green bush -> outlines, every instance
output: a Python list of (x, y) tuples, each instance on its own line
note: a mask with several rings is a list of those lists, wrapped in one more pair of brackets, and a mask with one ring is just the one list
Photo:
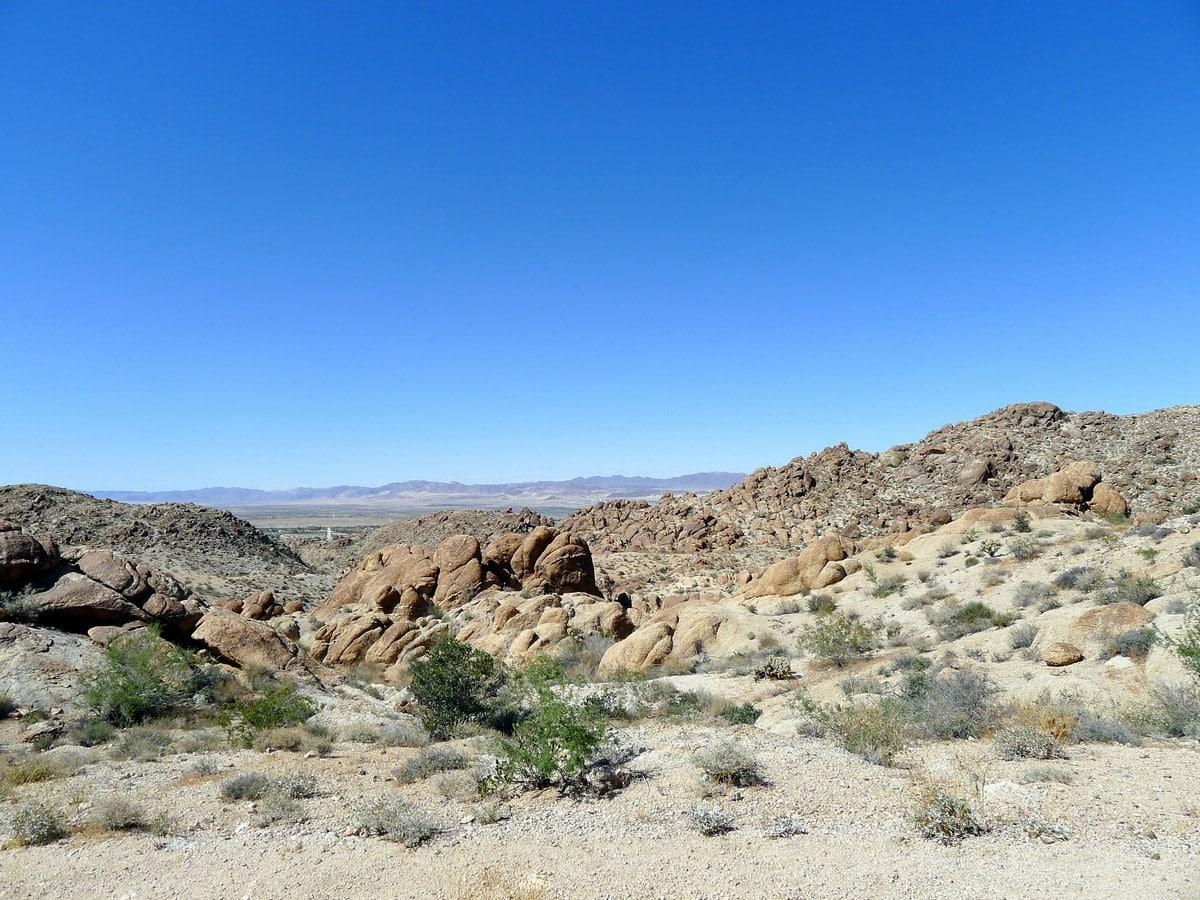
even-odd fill
[(754, 704), (747, 702), (728, 706), (719, 713), (720, 718), (732, 725), (744, 724), (751, 725), (755, 723), (762, 713)]
[(451, 637), (432, 648), (425, 656), (412, 665), (409, 689), (418, 704), (417, 713), (427, 731), (434, 739), (445, 739), (451, 736), (455, 728), (463, 724), (487, 722), (498, 709), (497, 695), (506, 680), (503, 670), (499, 669), (491, 656)]
[(1125, 630), (1117, 635), (1113, 642), (1112, 648), (1115, 654), (1135, 659), (1145, 658), (1156, 642), (1157, 632), (1153, 627), (1144, 627)]
[(769, 657), (753, 668), (752, 675), (756, 681), (765, 679), (776, 680), (790, 680), (794, 678), (790, 659), (783, 655), (776, 654)]
[(497, 773), (500, 780), (509, 783), (523, 783), (533, 787), (557, 786), (563, 790), (576, 784), (597, 759), (606, 742), (609, 724), (596, 709), (553, 695), (540, 697), (532, 712), (514, 726), (512, 737), (501, 741)]
[(804, 629), (797, 640), (800, 651), (821, 659), (826, 659), (841, 668), (851, 661), (869, 656), (880, 644), (881, 626), (851, 619), (840, 613), (833, 613), (825, 616), (817, 623)]
[(971, 670), (959, 670), (941, 675), (932, 671), (916, 672), (907, 677), (902, 688), (902, 700), (907, 716), (917, 728), (935, 739), (957, 739), (980, 736), (998, 719), (1000, 711), (997, 699), (999, 692), (997, 685), (988, 677)]
[(115, 734), (115, 728), (108, 720), (97, 716), (89, 716), (73, 724), (68, 733), (71, 740), (80, 746), (93, 747), (111, 740)]
[(104, 660), (99, 666), (84, 673), (80, 679), (82, 699), (87, 708), (98, 716), (121, 728), (169, 713), (174, 707), (191, 695), (192, 678), (195, 667), (192, 654), (162, 639), (157, 626), (152, 625), (133, 633), (115, 638), (106, 647)]
[(1103, 604), (1110, 604), (1120, 602), (1130, 602), (1143, 606), (1151, 600), (1161, 596), (1163, 592), (1159, 584), (1151, 576), (1138, 576), (1122, 568), (1101, 590), (1096, 602)]
[(244, 747), (252, 746), (255, 738), (260, 732), (303, 723), (314, 715), (318, 709), (312, 701), (297, 692), (296, 684), (283, 683), (269, 689), (265, 694), (249, 700), (236, 701), (221, 711), (217, 718), (218, 724), (225, 728), (231, 744)]
[(1028, 533), (1032, 531), (1029, 515), (1024, 511), (1018, 511), (1014, 517), (1014, 530), (1019, 533)]
[(1194, 594), (1184, 613), (1185, 618), (1183, 632), (1179, 639), (1173, 640), (1162, 638), (1164, 642), (1171, 647), (1196, 682), (1200, 686), (1200, 595)]

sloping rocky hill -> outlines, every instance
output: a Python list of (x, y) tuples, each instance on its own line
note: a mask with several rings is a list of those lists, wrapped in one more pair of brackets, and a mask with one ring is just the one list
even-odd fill
[(92, 546), (110, 549), (182, 577), (198, 574), (205, 576), (239, 576), (252, 571), (281, 574), (307, 571), (308, 566), (294, 553), (233, 514), (211, 508), (175, 503), (136, 505), (122, 503), (60, 488), (35, 483), (0, 487), (0, 516), (19, 523), (31, 532), (50, 537), (61, 546)]
[(623, 500), (602, 503), (573, 513), (562, 521), (562, 528), (584, 534), (596, 551), (651, 549), (693, 551), (761, 544), (799, 546), (832, 529), (863, 536), (900, 532), (946, 521), (970, 507), (999, 503), (1016, 484), (1052, 473), (1073, 460), (1089, 460), (1099, 465), (1107, 482), (1129, 500), (1134, 514), (1166, 515), (1200, 499), (1200, 406), (1182, 406), (1122, 417), (1101, 412), (1070, 413), (1046, 402), (1012, 404), (970, 421), (946, 425), (914, 443), (898, 445), (877, 455), (838, 444), (784, 466), (759, 469), (730, 489), (701, 496), (664, 494), (657, 504)]

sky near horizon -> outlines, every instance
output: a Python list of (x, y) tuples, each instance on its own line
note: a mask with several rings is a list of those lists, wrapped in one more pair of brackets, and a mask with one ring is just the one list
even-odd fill
[(749, 471), (840, 442), (875, 451), (1018, 400), (1127, 413), (1200, 401), (1200, 5), (1182, 0), (1131, 2), (477, 3), (421, 2), (70, 2), (0, 1), (0, 342), (4, 363), (0, 483), (36, 481), (95, 491), (373, 484), (410, 479), (504, 482), (596, 474), (670, 475), (709, 470)]

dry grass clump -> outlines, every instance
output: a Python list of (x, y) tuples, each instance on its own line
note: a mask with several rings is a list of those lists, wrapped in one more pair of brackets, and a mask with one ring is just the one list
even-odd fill
[(748, 786), (762, 783), (761, 769), (757, 758), (749, 751), (740, 745), (727, 741), (721, 741), (698, 750), (693, 757), (693, 761), (707, 779), (719, 784), (733, 786)]
[(434, 775), (445, 772), (466, 769), (469, 763), (467, 757), (453, 748), (441, 746), (432, 746), (421, 749), (414, 755), (405, 760), (392, 771), (399, 784), (408, 784), (424, 780)]
[(383, 797), (358, 805), (353, 812), (354, 825), (361, 833), (399, 842), (410, 849), (430, 839), (442, 830), (440, 824), (431, 814), (396, 797)]
[(1052, 759), (1065, 758), (1066, 754), (1059, 740), (1048, 732), (1038, 728), (1027, 726), (1014, 726), (997, 731), (993, 741), (993, 749), (1000, 758), (1005, 760), (1032, 759), (1048, 760)]
[(919, 834), (924, 838), (948, 845), (957, 845), (967, 837), (980, 835), (986, 830), (966, 801), (953, 795), (941, 785), (929, 784), (923, 790), (913, 815), (913, 821)]

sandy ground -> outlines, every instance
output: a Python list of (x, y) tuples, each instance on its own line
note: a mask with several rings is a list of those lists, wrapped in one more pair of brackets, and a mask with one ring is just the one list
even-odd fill
[[(118, 794), (171, 818), (176, 835), (80, 834), (54, 845), (0, 851), (0, 896), (9, 897), (599, 897), (813, 898), (818, 897), (1195, 897), (1200, 869), (1200, 749), (1194, 741), (1132, 747), (1076, 744), (1067, 760), (1003, 762), (993, 757), (988, 740), (929, 744), (906, 752), (895, 769), (870, 765), (822, 740), (769, 732), (752, 726), (720, 728), (653, 722), (624, 732), (641, 751), (628, 766), (640, 776), (615, 797), (575, 800), (546, 791), (514, 797), (507, 803), (510, 818), (492, 825), (474, 824), (471, 799), (453, 799), (455, 775), (400, 787), (390, 773), (413, 749), (340, 743), (330, 758), (248, 751), (177, 755), (147, 762), (114, 761), (101, 754), (72, 777), (17, 788), (10, 800), (45, 799), (84, 819), (90, 804)], [(299, 769), (315, 775), (320, 795), (303, 803), (306, 821), (260, 827), (254, 803), (221, 801), (220, 782), (236, 772), (286, 775)], [(917, 836), (911, 818), (923, 775), (951, 785), (978, 805), (991, 831), (950, 848)], [(374, 797), (398, 794), (437, 814), (445, 831), (412, 850), (380, 838), (349, 835), (354, 805)], [(766, 784), (744, 788), (706, 787), (690, 757), (694, 749), (723, 738), (734, 740), (759, 756)], [(694, 829), (685, 813), (694, 804), (730, 813), (738, 827), (726, 835), (706, 838)], [(781, 814), (798, 818), (808, 833), (773, 839), (765, 831)], [(1031, 771), (1049, 764), (1071, 783), (1023, 780)], [(221, 768), (203, 778), (190, 774), (202, 758)]]

